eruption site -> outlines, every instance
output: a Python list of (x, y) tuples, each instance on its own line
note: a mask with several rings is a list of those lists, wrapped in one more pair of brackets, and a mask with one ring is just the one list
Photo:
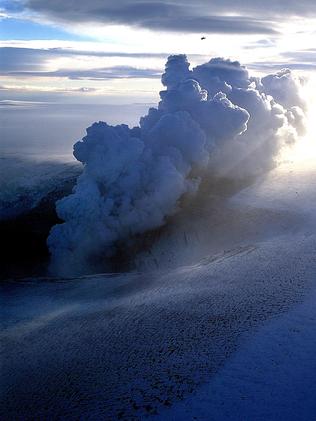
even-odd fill
[(191, 69), (185, 55), (175, 55), (168, 58), (162, 80), (165, 89), (160, 92), (161, 100), (156, 108), (150, 108), (147, 115), (140, 119), (139, 126), (131, 128), (123, 124), (112, 127), (104, 122), (95, 123), (87, 129), (86, 136), (74, 145), (74, 157), (83, 164), (83, 172), (78, 178), (72, 194), (58, 201), (56, 205), (58, 216), (64, 223), (53, 226), (48, 239), (52, 272), (64, 275), (83, 274), (93, 271), (92, 266), (96, 255), (106, 261), (116, 252), (117, 244), (164, 225), (167, 219), (179, 211), (183, 203), (194, 201), (200, 186), (212, 178), (240, 180), (261, 175), (275, 166), (277, 155), (283, 146), (294, 143), (304, 132), (306, 104), (301, 93), (302, 80), (287, 69), (261, 78), (251, 77), (245, 67), (238, 62), (217, 58)]

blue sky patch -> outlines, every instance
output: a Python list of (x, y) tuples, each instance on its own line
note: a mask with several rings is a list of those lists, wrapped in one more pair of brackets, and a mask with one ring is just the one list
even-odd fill
[(64, 40), (79, 41), (86, 40), (88, 37), (83, 37), (68, 32), (56, 27), (47, 25), (43, 25), (27, 20), (18, 19), (10, 18), (6, 18), (1, 21), (0, 40), (10, 40), (14, 39), (25, 40), (33, 40), (37, 39), (46, 40)]

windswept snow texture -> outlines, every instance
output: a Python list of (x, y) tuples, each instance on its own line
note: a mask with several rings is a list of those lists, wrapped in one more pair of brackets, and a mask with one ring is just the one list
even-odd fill
[(38, 205), (41, 200), (49, 194), (54, 192), (62, 190), (64, 186), (71, 183), (80, 174), (81, 169), (77, 163), (52, 161), (37, 161), (30, 159), (24, 159), (20, 157), (13, 157), (7, 156), (0, 159), (1, 170), (0, 179), (0, 221), (12, 219), (22, 214), (26, 213)]
[(57, 214), (65, 223), (53, 228), (47, 241), (52, 257), (51, 270), (62, 274), (87, 273), (96, 255), (108, 257), (114, 254), (116, 243), (162, 226), (170, 216), (180, 210), (182, 198), (193, 197), (202, 181), (214, 176), (240, 179), (260, 175), (274, 166), (274, 159), (283, 145), (293, 143), (304, 129), (304, 102), (300, 95), (300, 81), (288, 69), (260, 80), (249, 76), (247, 69), (237, 62), (216, 58), (191, 70), (185, 54), (168, 57), (162, 82), (166, 89), (160, 92), (161, 100), (157, 108), (150, 108), (147, 115), (141, 118), (139, 126), (131, 129), (126, 125), (110, 126), (103, 122), (95, 123), (87, 129), (87, 135), (74, 145), (74, 157), (84, 165), (84, 169), (72, 194), (57, 203)]
[[(315, 226), (316, 170), (314, 161), (312, 169), (305, 165), (298, 169), (289, 163), (271, 172), (265, 179), (223, 202), (221, 217), (200, 225), (194, 219), (205, 222), (204, 214), (192, 215), (187, 231), (189, 239), (200, 226), (197, 236), (205, 233), (211, 245), (215, 243), (212, 233), (216, 230), (218, 238), (227, 238), (226, 246), (219, 242), (217, 250), (205, 246), (203, 260), (170, 270), (135, 273), (98, 275), (73, 279), (31, 279), (18, 282), (8, 281), (1, 284), (1, 380), (0, 418), (4, 420), (117, 420), (132, 421), (154, 419), (178, 421), (242, 421), (246, 420), (301, 421), (314, 421), (316, 396), (315, 381), (316, 343), (315, 339), (316, 243)], [(296, 304), (304, 301), (308, 296), (314, 300), (293, 313), (289, 312)], [(266, 323), (264, 330), (257, 336), (253, 333)], [(182, 248), (188, 247), (182, 237)], [(196, 243), (190, 243), (190, 250), (194, 249)], [(277, 321), (283, 312), (284, 318)]]
[(194, 420), (203, 421), (230, 421), (253, 420), (286, 421), (307, 421), (315, 419), (316, 409), (316, 386), (315, 382), (316, 364), (315, 352), (316, 348), (316, 313), (315, 308), (316, 292), (315, 288), (304, 302), (297, 306), (289, 312), (275, 318), (248, 338), (235, 355), (227, 361), (226, 366), (212, 378), (209, 383), (198, 389), (193, 395), (178, 403), (172, 409), (164, 411), (157, 417), (152, 417), (156, 421), (190, 421)]

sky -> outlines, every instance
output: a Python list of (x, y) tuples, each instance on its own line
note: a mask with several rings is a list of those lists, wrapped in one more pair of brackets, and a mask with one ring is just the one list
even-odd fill
[(261, 74), (287, 67), (305, 74), (312, 74), (316, 67), (316, 49), (313, 42), (316, 34), (316, 0), (265, 0), (215, 0), (211, 1), (165, 0), (159, 1), (137, 0), (44, 0), (0, 0), (0, 101), (10, 101), (78, 103), (111, 103), (156, 102), (161, 88), (160, 77), (168, 54), (186, 53), (192, 65), (197, 65), (213, 57), (224, 57), (239, 61), (246, 65), (255, 73)]

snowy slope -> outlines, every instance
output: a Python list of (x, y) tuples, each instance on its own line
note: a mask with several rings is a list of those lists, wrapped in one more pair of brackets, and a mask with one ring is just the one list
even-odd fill
[(187, 399), (173, 406), (170, 411), (163, 411), (156, 419), (167, 421), (176, 419), (184, 421), (193, 419), (204, 420), (288, 420), (314, 420), (316, 415), (316, 386), (315, 382), (316, 364), (315, 350), (316, 346), (316, 290), (302, 303), (289, 312), (273, 320), (260, 329), (246, 341), (242, 345), (236, 354), (232, 356), (222, 369), (212, 378), (208, 384), (203, 386)]
[[(2, 395), (1, 419), (63, 419), (128, 420), (158, 416), (161, 420), (290, 419), (312, 420), (316, 395), (312, 380), (315, 369), (315, 315), (314, 297), (316, 266), (316, 243), (314, 209), (316, 196), (314, 167), (297, 168), (288, 164), (257, 185), (245, 190), (229, 200), (216, 220), (211, 220), (203, 238), (200, 221), (186, 221), (187, 239), (182, 241), (182, 249), (186, 248), (193, 232), (202, 235), (197, 247), (192, 244), (193, 257), (184, 265), (187, 251), (175, 253), (169, 268), (164, 267), (162, 254), (164, 237), (153, 252), (158, 260), (158, 269), (128, 274), (103, 275), (74, 279), (33, 279), (20, 283), (9, 281), (2, 285)], [(181, 244), (177, 233), (169, 233), (167, 238), (176, 241), (180, 250)], [(209, 235), (216, 225), (214, 239)], [(186, 223), (179, 218), (179, 225)]]

